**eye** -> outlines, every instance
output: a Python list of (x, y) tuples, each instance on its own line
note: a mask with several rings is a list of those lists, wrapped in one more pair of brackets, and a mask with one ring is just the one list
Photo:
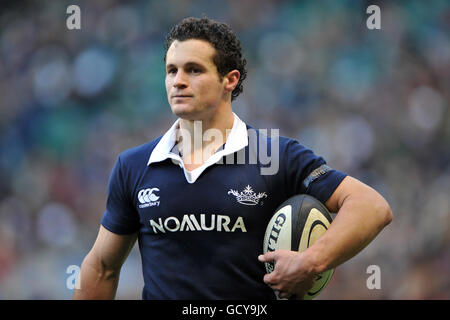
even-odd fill
[(175, 68), (171, 68), (167, 70), (167, 74), (175, 74), (177, 71), (177, 69)]
[(190, 68), (189, 72), (192, 73), (200, 73), (201, 71), (201, 69), (195, 67), (191, 67), (193, 68)]

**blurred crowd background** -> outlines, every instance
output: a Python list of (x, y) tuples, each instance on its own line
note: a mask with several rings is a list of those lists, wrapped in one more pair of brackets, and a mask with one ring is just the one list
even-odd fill
[[(248, 77), (244, 83), (244, 91), (233, 104), (234, 111), (246, 122), (257, 128), (279, 128), (282, 135), (295, 138), (325, 158), (331, 166), (346, 172), (371, 185), (387, 199), (394, 211), (394, 221), (361, 253), (338, 268), (331, 282), (317, 299), (450, 299), (450, 293), (450, 4), (448, 0), (422, 1), (288, 1), (262, 0), (228, 1), (117, 1), (113, 0), (53, 1), (2, 1), (0, 8), (0, 299), (71, 299), (71, 265), (79, 266), (95, 240), (105, 205), (108, 177), (119, 153), (128, 148), (150, 141), (164, 133), (175, 120), (168, 105), (164, 85), (164, 39), (171, 27), (184, 17), (204, 15), (230, 24), (241, 40), (248, 65)], [(139, 252), (136, 246), (123, 266), (117, 299), (140, 299), (143, 285)], [(68, 30), (66, 8), (75, 3), (81, 8), (81, 30)], [(378, 4), (381, 10), (381, 30), (368, 30), (366, 7)], [(369, 290), (366, 283), (371, 274), (367, 272), (371, 264), (380, 267), (381, 288)]]

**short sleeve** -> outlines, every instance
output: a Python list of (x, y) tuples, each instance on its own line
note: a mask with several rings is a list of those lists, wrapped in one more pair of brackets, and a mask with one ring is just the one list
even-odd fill
[(344, 172), (330, 168), (322, 157), (318, 156), (310, 149), (303, 146), (294, 140), (290, 140), (286, 148), (285, 155), (286, 177), (288, 191), (290, 195), (301, 194), (308, 194), (314, 197), (323, 203), (325, 203), (346, 176)]
[(101, 221), (101, 223), (105, 228), (114, 233), (121, 234), (131, 234), (136, 232), (139, 230), (140, 226), (139, 216), (130, 199), (129, 192), (125, 182), (121, 166), (121, 159), (119, 157), (113, 168), (109, 179), (107, 193), (106, 210)]

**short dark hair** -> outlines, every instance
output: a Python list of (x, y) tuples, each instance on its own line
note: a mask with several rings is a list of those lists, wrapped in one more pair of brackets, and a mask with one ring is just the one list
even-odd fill
[(246, 64), (246, 60), (243, 56), (240, 42), (236, 35), (227, 24), (218, 22), (205, 17), (199, 18), (189, 17), (184, 19), (174, 26), (166, 37), (164, 62), (166, 59), (167, 52), (170, 46), (175, 40), (182, 41), (193, 39), (205, 40), (212, 44), (218, 53), (212, 58), (217, 68), (220, 77), (224, 76), (229, 72), (237, 69), (240, 73), (240, 78), (237, 85), (233, 91), (231, 99), (233, 101), (243, 90), (243, 82), (247, 75)]

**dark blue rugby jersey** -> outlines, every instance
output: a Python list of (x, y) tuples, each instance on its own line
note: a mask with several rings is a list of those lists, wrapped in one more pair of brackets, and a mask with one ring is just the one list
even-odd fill
[[(210, 157), (204, 165), (191, 172), (185, 170), (178, 153), (174, 151), (176, 122), (166, 134), (151, 142), (128, 150), (120, 154), (110, 177), (106, 210), (101, 223), (106, 229), (118, 234), (128, 234), (139, 232), (138, 241), (141, 254), (144, 283), (142, 299), (275, 299), (274, 291), (263, 282), (265, 271), (264, 264), (256, 259), (262, 252), (264, 234), (267, 224), (279, 205), (293, 195), (307, 193), (325, 203), (346, 175), (342, 172), (329, 168), (323, 159), (294, 140), (286, 137), (279, 137), (277, 146), (275, 139), (262, 135), (260, 131), (247, 126), (235, 115), (234, 125), (223, 148)], [(271, 166), (266, 155), (271, 155), (273, 161), (278, 154), (278, 167), (274, 174), (262, 174), (262, 170)]]

